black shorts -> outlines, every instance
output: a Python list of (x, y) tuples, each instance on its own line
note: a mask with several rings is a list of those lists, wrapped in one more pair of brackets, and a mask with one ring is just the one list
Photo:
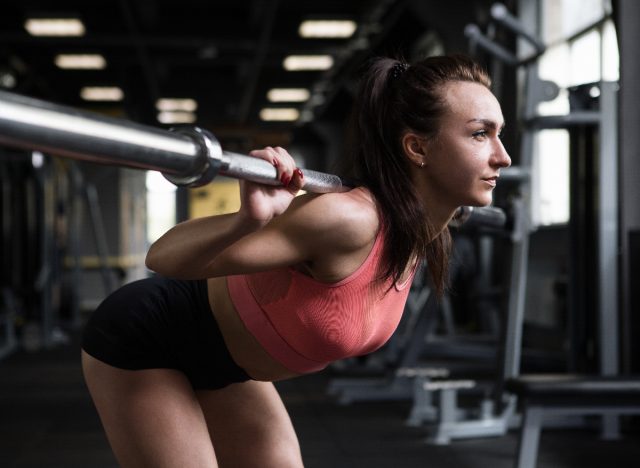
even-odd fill
[(176, 280), (155, 276), (127, 284), (106, 298), (90, 317), (83, 334), (82, 347), (88, 354), (110, 365), (123, 369), (136, 370), (156, 368), (167, 368), (180, 370), (186, 375), (195, 389), (220, 389), (230, 384), (250, 380), (248, 374), (233, 361), (209, 305), (206, 280), (188, 281)]

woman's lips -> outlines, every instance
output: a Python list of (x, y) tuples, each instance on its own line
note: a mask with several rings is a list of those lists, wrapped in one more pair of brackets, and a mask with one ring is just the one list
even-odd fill
[(485, 178), (482, 180), (491, 186), (494, 187), (496, 186), (498, 177), (496, 176), (493, 177)]

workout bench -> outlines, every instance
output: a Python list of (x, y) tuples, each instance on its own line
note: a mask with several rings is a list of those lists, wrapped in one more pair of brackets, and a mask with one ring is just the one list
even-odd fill
[(540, 435), (545, 415), (561, 416), (576, 415), (601, 415), (640, 414), (640, 376), (627, 377), (615, 376), (586, 376), (559, 374), (522, 376), (507, 380), (504, 388), (518, 397), (518, 403), (522, 411), (522, 421), (518, 443), (517, 468), (535, 468)]

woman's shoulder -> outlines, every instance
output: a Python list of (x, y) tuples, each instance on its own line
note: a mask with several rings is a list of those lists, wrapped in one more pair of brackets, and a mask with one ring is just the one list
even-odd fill
[(364, 188), (358, 187), (346, 192), (339, 192), (323, 194), (315, 197), (313, 202), (316, 210), (324, 214), (321, 219), (330, 224), (343, 223), (353, 224), (360, 228), (364, 228), (368, 226), (376, 230), (379, 223), (379, 218), (377, 206), (374, 198), (368, 190)]
[(336, 192), (314, 195), (315, 200), (318, 204), (322, 204), (328, 207), (336, 208), (345, 207), (340, 212), (348, 213), (352, 209), (365, 210), (368, 215), (377, 217), (377, 211), (375, 199), (368, 189), (362, 187), (358, 187), (344, 192)]
[(306, 194), (299, 197), (298, 205), (308, 214), (308, 228), (315, 234), (328, 235), (335, 240), (342, 241), (351, 246), (363, 245), (372, 241), (376, 236), (380, 227), (380, 220), (375, 198), (366, 188), (358, 187), (346, 192), (339, 192), (323, 194)]

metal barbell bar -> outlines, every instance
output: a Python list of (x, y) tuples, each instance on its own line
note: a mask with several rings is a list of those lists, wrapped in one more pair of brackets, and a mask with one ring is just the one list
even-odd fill
[[(277, 169), (264, 160), (223, 150), (215, 137), (208, 131), (195, 127), (182, 127), (169, 131), (139, 124), (122, 119), (118, 119), (0, 90), (0, 144), (86, 161), (117, 166), (158, 171), (176, 185), (193, 187), (208, 184), (217, 174), (276, 186), (281, 184), (277, 177)], [(316, 193), (341, 192), (351, 189), (354, 185), (336, 175), (305, 169), (303, 190)], [(481, 214), (484, 223), (498, 227), (505, 224), (504, 211), (494, 208), (479, 208), (461, 207), (456, 218), (461, 222), (476, 214)]]
[[(194, 186), (207, 184), (218, 174), (273, 185), (279, 185), (276, 168), (264, 160), (222, 150), (218, 142), (212, 134), (202, 129), (178, 129), (174, 132), (96, 114), (0, 90), (0, 143), (21, 148), (40, 151), (69, 158), (119, 166), (159, 171), (177, 185)], [(340, 177), (311, 170), (305, 170), (304, 190), (317, 193), (345, 191), (350, 188)]]

